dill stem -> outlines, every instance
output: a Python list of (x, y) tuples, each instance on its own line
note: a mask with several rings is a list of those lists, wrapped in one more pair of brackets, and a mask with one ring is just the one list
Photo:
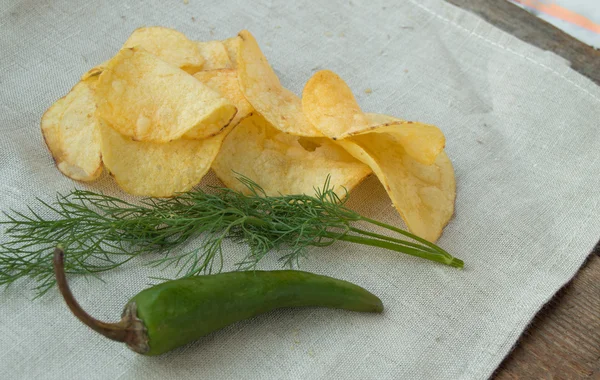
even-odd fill
[(348, 230), (363, 235), (373, 237), (382, 240), (384, 240), (400, 244), (401, 245), (414, 248), (422, 251), (434, 253), (439, 253), (438, 251), (426, 246), (404, 240), (391, 237), (367, 231), (353, 227), (350, 227)]
[[(393, 231), (410, 238), (423, 244), (438, 252), (450, 260), (455, 258), (446, 251), (440, 247), (432, 243), (409, 232), (385, 223), (372, 219), (362, 216), (361, 220), (387, 229)], [(462, 262), (462, 260), (456, 260)]]
[(269, 223), (256, 217), (252, 216), (246, 216), (243, 222), (245, 224), (252, 225), (256, 227), (268, 227), (269, 225)]
[(463, 268), (464, 262), (457, 258), (451, 257), (449, 258), (438, 252), (425, 251), (393, 243), (389, 241), (385, 241), (377, 239), (367, 238), (359, 236), (345, 234), (347, 235), (337, 236), (337, 239), (354, 243), (388, 249), (398, 252), (414, 256), (447, 265), (458, 268)]

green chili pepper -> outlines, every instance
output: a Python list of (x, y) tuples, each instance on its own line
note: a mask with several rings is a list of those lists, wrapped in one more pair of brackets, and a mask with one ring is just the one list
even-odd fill
[(54, 268), (58, 286), (68, 306), (78, 319), (99, 333), (111, 339), (126, 343), (133, 351), (146, 355), (158, 355), (190, 342), (233, 323), (279, 308), (312, 306), (334, 308), (363, 312), (383, 312), (383, 305), (379, 298), (361, 287), (345, 281), (301, 271), (287, 270), (243, 272), (233, 272), (185, 278), (165, 282), (142, 291), (132, 298), (126, 305), (120, 322), (110, 323), (98, 321), (85, 312), (74, 298), (67, 284), (64, 268), (64, 251), (58, 246), (54, 253)]

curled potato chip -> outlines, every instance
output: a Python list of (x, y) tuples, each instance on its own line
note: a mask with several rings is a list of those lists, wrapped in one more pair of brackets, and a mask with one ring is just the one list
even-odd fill
[(234, 66), (230, 60), (227, 49), (222, 41), (213, 41), (201, 42), (199, 41), (195, 43), (197, 45), (201, 55), (203, 56), (204, 62), (201, 70), (210, 70), (231, 68)]
[[(453, 215), (456, 192), (456, 187), (453, 167), (447, 156), (443, 151), (437, 155), (433, 164), (429, 165), (424, 165), (410, 155), (403, 145), (393, 139), (385, 138), (383, 134), (362, 134), (340, 140), (339, 144), (347, 151), (360, 161), (370, 166), (386, 189), (395, 207), (402, 217), (410, 231), (423, 238), (433, 242), (437, 240), (441, 234), (444, 227)], [(372, 117), (368, 114), (372, 122), (382, 121), (380, 117)]]
[(303, 109), (308, 119), (322, 132), (327, 136), (337, 140), (342, 147), (356, 158), (370, 167), (384, 186), (395, 207), (402, 217), (410, 231), (419, 236), (431, 241), (437, 240), (454, 212), (455, 188), (454, 170), (444, 151), (445, 139), (442, 132), (434, 126), (400, 120), (386, 115), (364, 114), (358, 105), (350, 89), (342, 79), (331, 71), (319, 71), (306, 84), (302, 96)]
[(204, 63), (204, 59), (202, 54), (196, 43), (190, 40), (182, 33), (173, 29), (162, 27), (143, 27), (135, 30), (124, 44), (123, 49), (135, 47), (139, 47), (167, 62), (182, 69), (187, 72), (193, 73), (201, 69)]
[(396, 120), (392, 120), (384, 124), (376, 124), (365, 130), (355, 132), (348, 136), (359, 136), (369, 134), (381, 134), (383, 138), (394, 140), (401, 145), (402, 145), (408, 155), (419, 162), (426, 165), (430, 165), (434, 163), (438, 155), (442, 152), (445, 145), (445, 138), (443, 134), (437, 127), (421, 123), (409, 121)]
[[(404, 148), (411, 157), (426, 165), (434, 163), (437, 156), (442, 150), (445, 144), (445, 138), (441, 132), (437, 127), (425, 124), (403, 120), (389, 115), (373, 113), (365, 113), (369, 120), (374, 133), (390, 133)], [(369, 132), (369, 130), (355, 133), (355, 136)]]
[[(165, 61), (180, 68), (186, 72), (193, 73), (201, 69), (204, 64), (204, 58), (202, 53), (193, 41), (188, 40), (183, 34), (173, 29), (162, 27), (145, 27), (134, 30), (122, 48), (126, 48), (139, 47), (147, 51)], [(85, 80), (91, 77), (101, 74), (107, 66), (109, 61), (105, 61), (89, 70), (81, 77), (81, 80)]]
[(210, 88), (214, 90), (229, 101), (237, 108), (237, 112), (227, 128), (229, 131), (240, 122), (239, 121), (245, 117), (253, 111), (252, 107), (241, 92), (237, 76), (237, 71), (234, 69), (221, 69), (217, 70), (200, 71), (193, 76)]
[(309, 121), (304, 115), (302, 109), (302, 101), (294, 94), (282, 86), (277, 76), (269, 64), (255, 39), (250, 32), (244, 30), (239, 33), (240, 40), (237, 61), (238, 77), (242, 91), (247, 99), (257, 112), (276, 128), (283, 132), (299, 136), (314, 137), (324, 136)]
[(202, 139), (216, 134), (230, 122), (236, 111), (235, 107), (216, 92), (204, 85), (187, 73), (138, 47), (127, 49), (122, 49), (109, 63), (98, 79), (96, 90), (99, 117), (107, 121), (120, 133), (140, 141), (166, 142), (183, 137)]
[(181, 139), (166, 143), (158, 143), (142, 141), (134, 141), (130, 138), (122, 135), (109, 126), (106, 122), (101, 121), (100, 125), (102, 153), (105, 166), (121, 188), (131, 194), (144, 196), (167, 197), (189, 190), (200, 181), (208, 171), (218, 152), (225, 134), (221, 134), (202, 140)]
[(369, 167), (358, 161), (332, 141), (326, 138), (308, 138), (283, 133), (272, 126), (262, 116), (253, 114), (242, 120), (226, 137), (212, 167), (217, 176), (226, 186), (242, 192), (248, 192), (247, 188), (236, 179), (238, 173), (251, 179), (263, 188), (268, 195), (291, 194), (314, 194), (315, 188), (323, 186), (328, 175), (335, 190), (341, 196), (345, 195), (345, 189), (349, 191), (371, 173)]
[(94, 115), (96, 108), (93, 90), (97, 77), (93, 77), (75, 85), (67, 95), (56, 102), (43, 114), (41, 121), (41, 129), (46, 143), (52, 155), (59, 170), (67, 176), (75, 180), (86, 181), (91, 181), (97, 178), (102, 172), (102, 162), (100, 144), (100, 138), (96, 119)]
[(363, 131), (369, 128), (369, 121), (360, 108), (351, 90), (343, 80), (336, 74), (328, 70), (322, 70), (315, 73), (306, 84), (302, 96), (302, 105), (303, 111), (310, 122), (325, 135), (334, 139), (341, 139), (357, 131)]
[(236, 36), (222, 41), (227, 51), (231, 64), (231, 68), (237, 68), (237, 57), (241, 40), (240, 36)]
[(404, 147), (406, 153), (421, 163), (428, 165), (433, 164), (445, 145), (445, 136), (436, 126), (402, 120), (382, 115), (370, 117), (362, 112), (347, 84), (336, 74), (327, 70), (323, 70), (314, 74), (307, 83), (304, 89), (302, 99), (303, 110), (307, 118), (325, 135), (335, 140), (339, 140), (352, 136), (368, 134), (384, 134), (383, 138), (395, 140)]

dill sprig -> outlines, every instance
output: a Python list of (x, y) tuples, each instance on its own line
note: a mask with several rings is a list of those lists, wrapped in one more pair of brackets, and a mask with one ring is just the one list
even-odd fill
[[(224, 264), (222, 243), (226, 238), (249, 245), (249, 253), (236, 264), (239, 270), (251, 270), (268, 252), (277, 251), (285, 266), (293, 266), (305, 254), (308, 247), (326, 247), (340, 240), (387, 249), (462, 268), (464, 263), (436, 245), (398, 228), (360, 215), (345, 206), (348, 197), (341, 198), (334, 192), (328, 178), (322, 189), (315, 189), (315, 196), (291, 195), (269, 196), (254, 182), (245, 177), (238, 178), (249, 190), (247, 194), (226, 188), (216, 188), (216, 193), (208, 193), (201, 190), (186, 192), (167, 199), (146, 198), (135, 204), (110, 196), (89, 191), (75, 190), (66, 195), (58, 194), (55, 202), (51, 204), (39, 199), (41, 211), (28, 207), (28, 212), (4, 212), (6, 219), (0, 221), (6, 228), (4, 233), (8, 241), (0, 245), (0, 285), (8, 285), (23, 277), (34, 278), (38, 297), (54, 286), (51, 253), (57, 244), (62, 244), (69, 253), (65, 267), (68, 273), (93, 275), (121, 266), (138, 255), (153, 252), (163, 253), (160, 258), (150, 261), (151, 265), (164, 268), (172, 266), (178, 267), (178, 276), (188, 276), (221, 271)], [(358, 228), (354, 223), (361, 221), (382, 227), (390, 232), (391, 237)], [(176, 254), (186, 242), (201, 236), (201, 244), (196, 248)]]

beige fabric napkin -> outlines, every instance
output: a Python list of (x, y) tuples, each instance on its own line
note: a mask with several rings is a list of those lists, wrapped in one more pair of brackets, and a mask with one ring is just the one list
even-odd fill
[[(140, 379), (238, 378), (258, 379), (486, 379), (507, 354), (536, 312), (577, 270), (600, 236), (600, 89), (570, 69), (562, 59), (534, 48), (443, 1), (231, 1), (97, 2), (4, 0), (0, 12), (0, 210), (22, 209), (37, 197), (48, 200), (77, 186), (124, 196), (107, 177), (88, 185), (75, 183), (57, 172), (39, 131), (39, 119), (47, 107), (69, 90), (86, 70), (112, 56), (135, 27), (158, 24), (178, 29), (194, 40), (224, 39), (247, 27), (257, 38), (285, 86), (298, 93), (314, 71), (327, 68), (339, 73), (352, 87), (363, 109), (439, 125), (447, 137), (447, 151), (455, 166), (458, 191), (455, 215), (438, 243), (467, 262), (463, 271), (392, 253), (340, 243), (323, 250), (313, 249), (301, 268), (353, 281), (380, 295), (387, 309), (382, 316), (321, 309), (281, 310), (230, 327), (164, 356), (149, 358), (132, 353), (125, 346), (103, 339), (73, 318), (55, 291), (33, 302), (32, 283), (25, 280), (0, 293), (0, 373), (13, 379)], [(141, 265), (147, 258), (100, 277), (106, 282), (73, 277), (72, 286), (82, 305), (101, 320), (116, 320), (126, 300), (149, 284), (148, 276), (162, 274)], [(353, 192), (350, 206), (365, 215), (398, 225), (402, 223), (377, 179), (372, 177)], [(242, 254), (243, 247), (231, 244), (226, 247), (231, 262)], [(269, 259), (263, 268), (279, 268), (276, 259)], [(218, 182), (210, 175), (202, 185)]]

